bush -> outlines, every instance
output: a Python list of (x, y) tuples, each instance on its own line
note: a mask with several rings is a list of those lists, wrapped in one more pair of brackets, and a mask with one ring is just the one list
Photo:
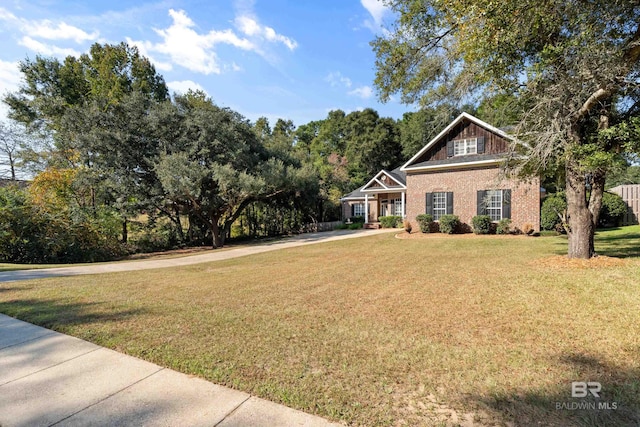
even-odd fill
[(397, 228), (400, 223), (401, 225), (402, 218), (399, 216), (382, 216), (378, 218), (381, 224), (382, 228)]
[(442, 215), (439, 219), (439, 229), (441, 233), (450, 234), (455, 233), (458, 229), (460, 225), (459, 217), (455, 215), (446, 214), (448, 215)]
[(617, 226), (627, 211), (627, 206), (623, 199), (618, 195), (613, 193), (605, 192), (603, 195), (602, 206), (600, 211), (600, 215), (598, 225), (602, 227), (613, 226)]
[(350, 224), (346, 224), (342, 223), (344, 224), (339, 224), (334, 227), (334, 230), (344, 230), (349, 229), (349, 225), (352, 225)]
[(432, 229), (433, 225), (433, 216), (429, 214), (421, 214), (416, 217), (416, 221), (417, 221), (421, 232), (424, 233), (430, 233)]
[(364, 222), (356, 222), (358, 223), (353, 223), (348, 225), (348, 229), (351, 230), (353, 230), (362, 229), (364, 224), (362, 223)]
[[(541, 208), (541, 228), (544, 230), (554, 230), (561, 233), (566, 232), (558, 215), (565, 215), (567, 207), (566, 196), (564, 192), (560, 192), (549, 195), (544, 201)], [(619, 195), (611, 193), (605, 192), (603, 197), (598, 224), (599, 227), (616, 226), (627, 211), (627, 205)]]
[(365, 220), (364, 216), (354, 216), (349, 218), (349, 222), (354, 223), (360, 223), (364, 224)]
[(492, 221), (489, 215), (477, 215), (472, 218), (473, 232), (476, 234), (490, 234), (492, 226)]
[(509, 234), (511, 231), (511, 219), (507, 218), (504, 218), (499, 221), (496, 229), (496, 233), (499, 234)]
[(562, 229), (562, 221), (558, 214), (565, 217), (567, 207), (566, 196), (564, 192), (559, 192), (557, 193), (548, 195), (542, 204), (541, 211), (541, 228), (544, 230), (557, 230), (559, 225)]

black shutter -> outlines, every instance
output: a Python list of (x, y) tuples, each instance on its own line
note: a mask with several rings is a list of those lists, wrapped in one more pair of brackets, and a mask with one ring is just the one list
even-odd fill
[(478, 190), (480, 191), (477, 191), (477, 215), (486, 215), (487, 211), (486, 210), (486, 202), (485, 204), (486, 191), (482, 190)]
[(355, 204), (352, 204), (351, 207), (351, 217), (354, 217), (355, 215)]
[(502, 190), (502, 218), (511, 218), (511, 190), (509, 189), (504, 189), (506, 190)]
[(453, 192), (447, 192), (446, 195), (446, 214), (453, 214)]
[(479, 154), (483, 154), (485, 151), (485, 137), (483, 136), (479, 136), (477, 139), (477, 153)]
[(448, 141), (446, 146), (447, 150), (447, 157), (453, 157), (454, 155), (454, 145), (453, 141)]
[(426, 214), (433, 215), (433, 193), (426, 193), (425, 197), (426, 201)]

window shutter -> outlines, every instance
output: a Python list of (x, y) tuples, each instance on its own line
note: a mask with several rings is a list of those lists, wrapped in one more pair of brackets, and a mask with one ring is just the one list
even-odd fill
[(502, 218), (511, 218), (511, 190), (509, 189), (504, 189), (506, 190), (502, 190)]
[(426, 214), (433, 215), (433, 193), (426, 193), (425, 200), (426, 198)]
[(485, 199), (486, 195), (486, 191), (482, 190), (478, 190), (480, 191), (477, 191), (477, 215), (486, 215), (487, 212), (486, 209)]
[(354, 217), (355, 215), (355, 204), (352, 204), (351, 207), (351, 217)]
[(446, 195), (446, 214), (453, 214), (453, 192), (447, 192)]
[(446, 146), (447, 148), (447, 157), (453, 157), (454, 155), (454, 145), (453, 141), (448, 141)]
[(485, 138), (484, 136), (481, 136), (477, 137), (477, 153), (480, 154), (484, 153), (485, 151)]

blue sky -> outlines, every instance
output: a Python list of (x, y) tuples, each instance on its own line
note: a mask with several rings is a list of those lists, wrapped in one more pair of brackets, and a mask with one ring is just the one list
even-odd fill
[[(117, 43), (124, 41), (137, 46), (143, 54), (150, 58), (172, 91), (185, 92), (188, 88), (204, 90), (218, 105), (232, 108), (253, 121), (265, 115), (273, 125), (277, 118), (292, 119), (296, 126), (326, 117), (329, 110), (338, 109), (348, 112), (368, 107), (378, 110), (381, 115), (399, 118), (412, 109), (393, 100), (386, 104), (378, 103), (373, 85), (375, 57), (368, 43), (392, 22), (392, 14), (377, 0), (170, 0), (153, 2), (101, 1), (5, 0), (0, 5), (0, 93), (15, 90), (19, 84), (18, 61), (38, 55), (60, 57), (85, 53), (93, 43)], [(0, 116), (4, 117), (7, 111), (3, 109)]]

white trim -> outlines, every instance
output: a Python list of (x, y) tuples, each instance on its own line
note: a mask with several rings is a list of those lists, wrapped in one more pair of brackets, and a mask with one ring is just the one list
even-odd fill
[(369, 223), (369, 201), (367, 193), (365, 196), (365, 223)]
[(412, 167), (407, 168), (404, 170), (408, 172), (412, 171), (433, 170), (443, 169), (460, 168), (464, 168), (472, 166), (480, 166), (496, 164), (497, 165), (505, 161), (504, 157), (503, 159), (495, 159), (467, 162), (453, 163), (430, 165), (426, 166)]
[(397, 186), (393, 187), (388, 187), (377, 179), (383, 174), (391, 179), (398, 184), (399, 187), (406, 190), (406, 185), (401, 183), (388, 172), (384, 170), (382, 170), (377, 174), (368, 182), (361, 188), (360, 192), (380, 192), (380, 189), (367, 189), (366, 187), (370, 186), (374, 181), (383, 186), (384, 188), (384, 192), (388, 192), (388, 190), (397, 190), (398, 188)]
[[(410, 165), (427, 151), (458, 124), (464, 119), (466, 119), (512, 142), (514, 138), (497, 128), (465, 112), (463, 112), (452, 122), (426, 145), (415, 155), (400, 168), (401, 171), (411, 170)], [(470, 162), (466, 164), (473, 163)]]

